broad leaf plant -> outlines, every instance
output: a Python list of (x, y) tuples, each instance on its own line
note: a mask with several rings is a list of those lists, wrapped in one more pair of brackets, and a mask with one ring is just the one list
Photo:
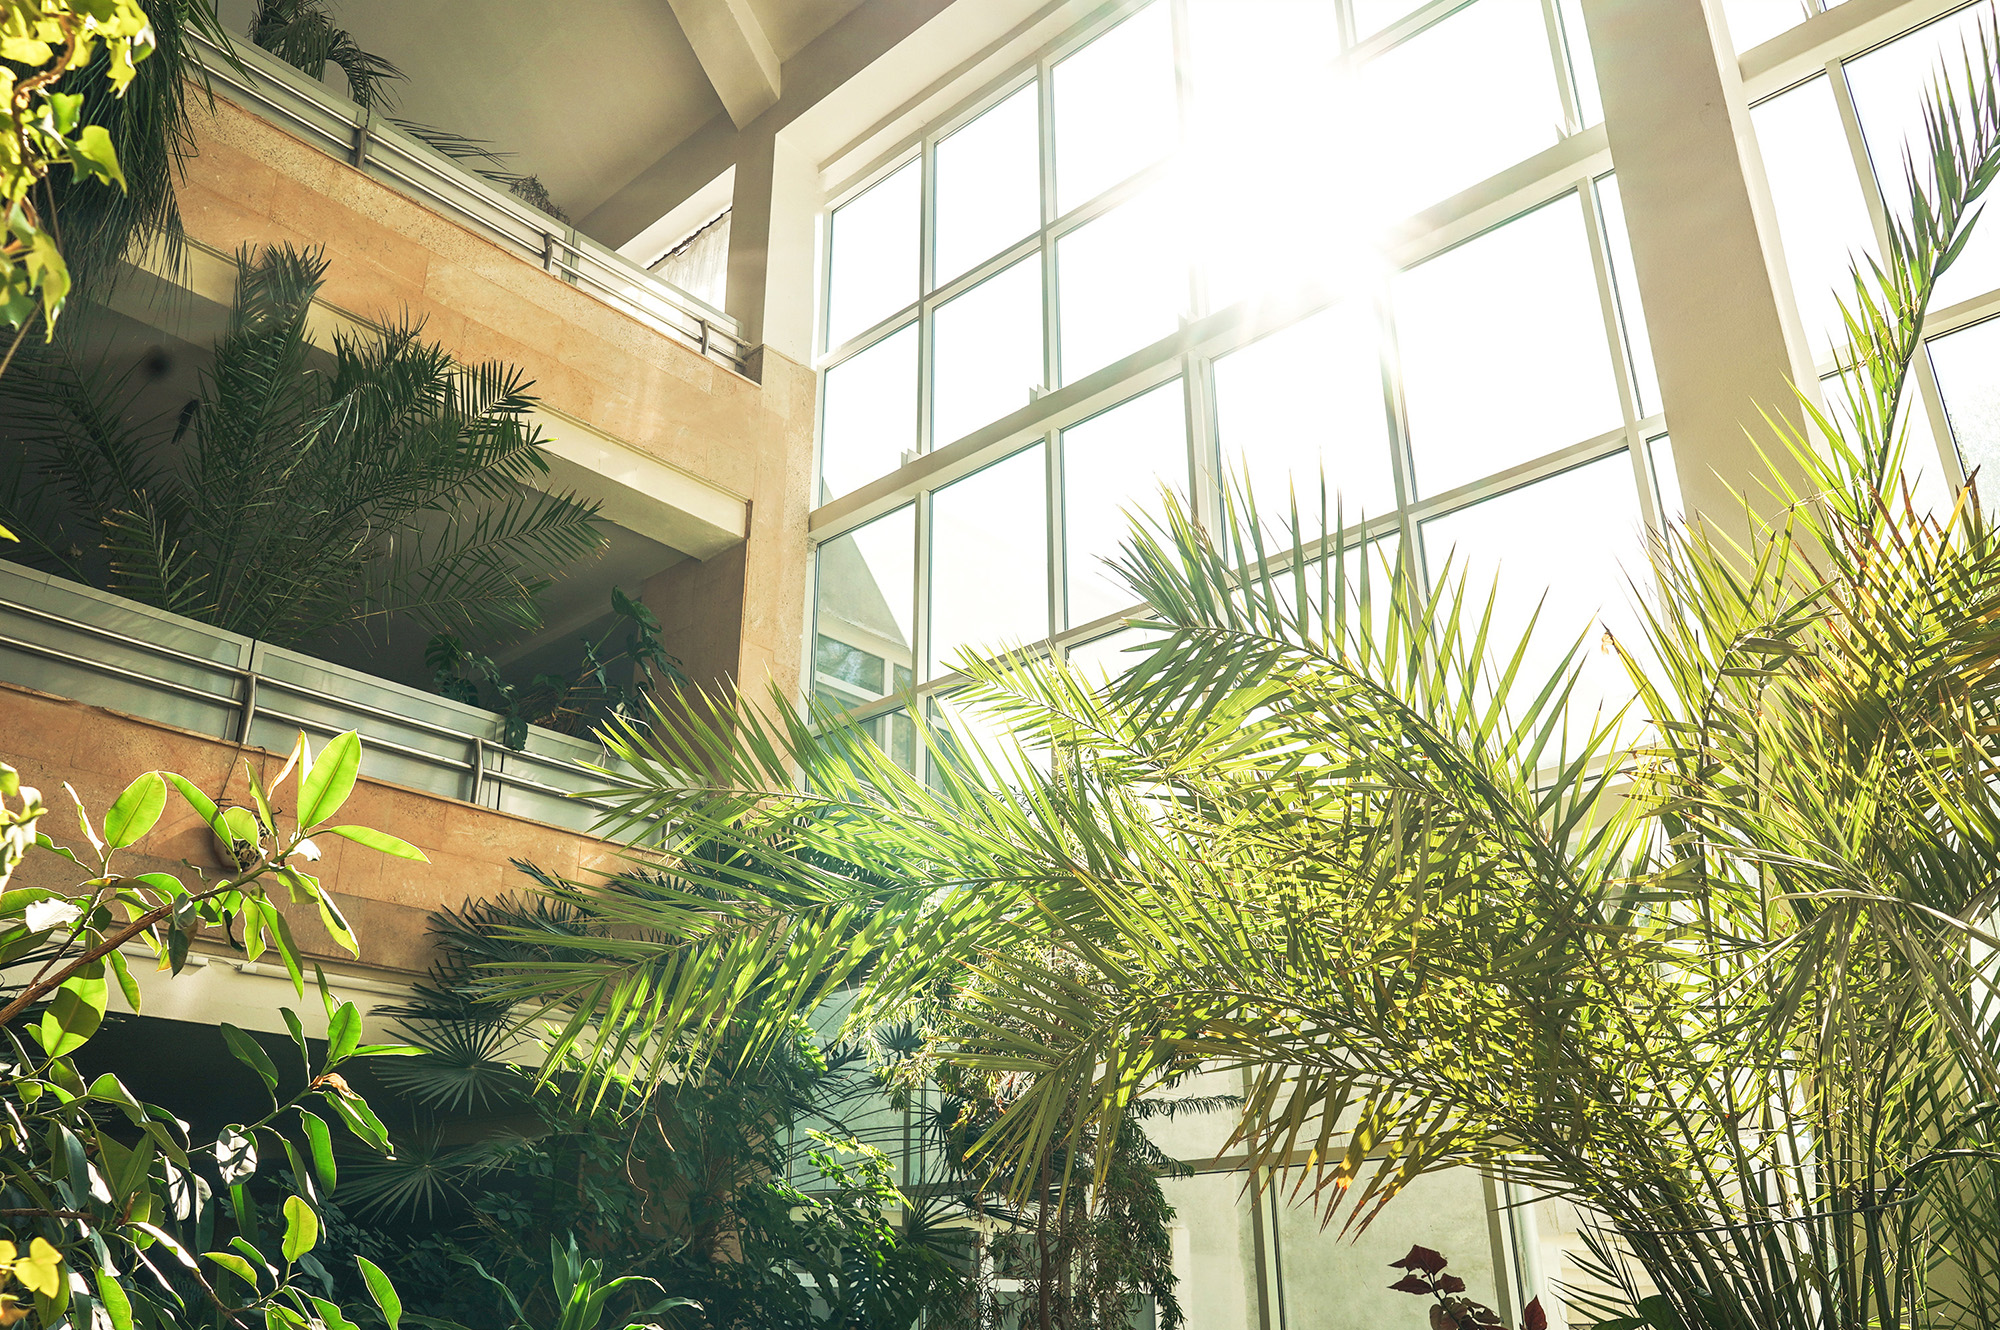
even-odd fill
[[(315, 968), (328, 1029), (322, 1046), (291, 1008), (281, 1011), (305, 1072), (301, 1090), (281, 1097), (279, 1068), (259, 1041), (228, 1023), (219, 1027), (232, 1053), (263, 1084), (270, 1111), (200, 1141), (168, 1110), (142, 1103), (109, 1071), (86, 1080), (75, 1059), (107, 1017), (114, 983), (133, 1013), (142, 1007), (132, 959), (152, 955), (161, 971), (179, 976), (206, 929), (240, 939), (249, 960), (275, 953), (302, 998), (309, 979), (277, 891), (292, 904), (314, 904), (330, 937), (356, 955), (357, 943), (334, 899), (309, 867), (320, 856), (314, 838), (341, 837), (392, 856), (422, 861), (423, 852), (387, 832), (335, 820), (356, 783), (362, 749), (350, 731), (314, 755), (302, 733), (281, 773), (267, 786), (246, 762), (253, 807), (220, 807), (185, 776), (158, 771), (141, 775), (94, 821), (77, 801), (78, 849), (62, 846), (43, 825), (50, 815), (40, 792), (0, 764), (0, 1219), (0, 1328), (30, 1319), (45, 1330), (150, 1330), (200, 1325), (290, 1330), (352, 1330), (349, 1315), (316, 1293), (321, 1199), (337, 1184), (336, 1134), (386, 1155), (390, 1145), (382, 1123), (340, 1072), (357, 1059), (416, 1052), (400, 1045), (364, 1045), (360, 1010), (332, 994)], [(171, 799), (183, 801), (206, 824), (232, 869), (218, 876), (119, 872), (116, 861), (157, 826)], [(56, 855), (89, 875), (73, 890), (8, 885), (29, 854)], [(274, 1214), (263, 1215), (250, 1187), (261, 1157), (283, 1157), (296, 1187)], [(360, 1272), (389, 1330), (398, 1325), (401, 1306), (386, 1275), (362, 1258)]]
[(0, 324), (21, 327), (21, 336), (38, 307), (52, 327), (72, 284), (61, 250), (36, 205), (35, 190), (52, 169), (68, 166), (78, 180), (89, 178), (124, 189), (126, 181), (107, 129), (82, 120), (83, 93), (58, 90), (65, 73), (87, 67), (100, 49), (108, 53), (106, 76), (116, 95), (122, 94), (155, 46), (151, 23), (138, 0), (0, 0), (0, 62), (0, 104)]

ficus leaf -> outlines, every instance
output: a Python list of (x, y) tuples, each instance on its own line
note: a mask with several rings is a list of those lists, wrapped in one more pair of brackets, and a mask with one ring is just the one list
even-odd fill
[(282, 1241), (282, 1250), (287, 1262), (295, 1262), (317, 1245), (320, 1229), (318, 1217), (310, 1205), (301, 1197), (294, 1195), (286, 1199), (283, 1209), (286, 1217), (286, 1228)]
[(134, 844), (151, 830), (163, 812), (166, 799), (166, 784), (158, 772), (149, 772), (132, 782), (105, 812), (103, 832), (106, 846), (111, 849), (121, 849)]
[(322, 751), (301, 783), (297, 816), (300, 829), (309, 831), (317, 828), (333, 816), (347, 800), (356, 782), (361, 752), (359, 736), (351, 730), (334, 737)]

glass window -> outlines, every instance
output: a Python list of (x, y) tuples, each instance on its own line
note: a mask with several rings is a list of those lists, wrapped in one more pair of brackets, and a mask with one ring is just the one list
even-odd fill
[(1580, 201), (1573, 193), (1396, 276), (1394, 306), (1415, 475), (1421, 493), (1437, 494), (1620, 426), (1622, 416)]
[(1320, 517), (1320, 482), (1323, 473), (1334, 504), (1348, 521), (1391, 511), (1397, 503), (1377, 322), (1372, 307), (1347, 301), (1215, 361), (1217, 427), (1223, 470), (1232, 482), (1247, 481), (1269, 531), (1282, 532), (1289, 521), (1290, 489), (1296, 485), (1301, 518), (1311, 539)]
[(820, 503), (828, 502), (894, 470), (916, 454), (917, 444), (918, 333), (913, 322), (829, 370), (825, 375), (822, 426)]
[(1964, 474), (1980, 482), (1986, 492), (2000, 492), (2000, 402), (2000, 320), (1992, 320), (1928, 342), (1928, 350)]
[(815, 672), (820, 678), (850, 684), (869, 693), (879, 695), (885, 692), (886, 672), (883, 658), (839, 639), (819, 634), (815, 644)]
[(1800, 318), (1814, 359), (1825, 360), (1847, 343), (1839, 303), (1853, 291), (1848, 269), (1856, 256), (1874, 251), (1872, 226), (1840, 116), (1828, 81), (1823, 75), (1753, 108), (1752, 115)]
[(859, 705), (906, 685), (910, 677), (915, 599), (915, 508), (907, 505), (820, 547), (815, 605), (815, 696), (839, 706)]
[(1187, 277), (1182, 248), (1176, 241), (1177, 220), (1167, 191), (1155, 189), (1066, 234), (1057, 243), (1060, 365), (1063, 382), (1070, 383), (1177, 330), (1187, 297)]
[(1602, 100), (1582, 9), (1582, 0), (1558, 0), (1558, 12), (1572, 82), (1575, 92), (1581, 127), (1587, 127), (1603, 120)]
[(1738, 52), (1746, 51), (1792, 28), (1810, 16), (1808, 0), (1722, 0), (1722, 7), (1732, 43)]
[(1632, 694), (1622, 663), (1600, 639), (1607, 629), (1629, 648), (1638, 649), (1640, 621), (1632, 606), (1630, 582), (1649, 578), (1642, 523), (1630, 458), (1622, 452), (1423, 523), (1421, 532), (1431, 578), (1463, 578), (1471, 618), (1493, 593), (1495, 609), (1489, 656), (1497, 667), (1506, 661), (1533, 620), (1534, 639), (1519, 676), (1522, 701), (1533, 696), (1580, 637), (1582, 676), (1572, 705), (1587, 712), (1605, 700), (1619, 705)]
[(996, 419), (1028, 405), (1044, 380), (1042, 262), (1039, 253), (1023, 259), (939, 307), (934, 322), (932, 433), (933, 447), (943, 446)]
[[(1949, 511), (1953, 491), (1944, 471), (1942, 453), (1916, 380), (1912, 377), (1901, 399), (1896, 433), (1903, 441), (1903, 480), (1918, 508), (1941, 516)], [(1847, 437), (1858, 443), (1850, 392), (1861, 381), (1851, 372), (1825, 376), (1820, 380), (1821, 395), (1829, 417)], [(1991, 365), (1992, 342), (1980, 348), (1975, 341), (1969, 344), (1987, 357), (1985, 363)], [(1942, 359), (1934, 355), (1934, 364), (1951, 362), (1954, 352), (1949, 348)], [(1979, 377), (1991, 378), (1990, 369)]]
[(1381, 222), (1390, 222), (1446, 198), (1555, 143), (1565, 118), (1541, 7), (1516, 0), (1478, 0), (1361, 67), (1348, 120), (1348, 146), (1357, 156), (1363, 189), (1373, 193)]
[[(1924, 27), (1846, 64), (1848, 84), (1884, 203), (1894, 215), (1908, 219), (1910, 202), (1906, 173), (1906, 153), (1923, 166), (1918, 178), (1934, 186), (1922, 109), (1942, 74), (1961, 95), (1965, 87), (1968, 51), (1974, 71), (1979, 70), (1980, 30), (1993, 22), (1993, 11), (1984, 5), (1974, 5)], [(1931, 307), (1938, 310), (2000, 286), (2000, 240), (1989, 225), (1983, 223), (1936, 287)]]
[(1647, 441), (1647, 451), (1655, 493), (1658, 499), (1661, 519), (1666, 524), (1685, 523), (1685, 505), (1678, 478), (1677, 467), (1669, 436), (1662, 435)]
[(1611, 174), (1596, 180), (1595, 186), (1619, 314), (1641, 417), (1662, 410), (1657, 374), (1641, 302), (1641, 289), (1638, 281), (1617, 179)]
[(1182, 384), (1178, 378), (1062, 431), (1064, 544), (1068, 624), (1082, 624), (1131, 607), (1136, 599), (1123, 579), (1105, 561), (1117, 557), (1130, 534), (1135, 515), (1160, 519), (1160, 486), (1164, 483), (1187, 500), (1188, 480), (1185, 406)]
[(937, 144), (935, 165), (935, 275), (940, 286), (1035, 231), (1040, 223), (1040, 170), (1038, 84), (1031, 82)]
[(1205, 283), (1206, 309), (1222, 309), (1255, 295), (1329, 280), (1365, 257), (1370, 236), (1347, 225), (1354, 214), (1344, 183), (1332, 170), (1299, 168), (1299, 144), (1332, 142), (1336, 135), (1336, 83), (1330, 67), (1340, 48), (1337, 11), (1330, 0), (1192, 0), (1190, 8), (1193, 103), (1188, 176), (1201, 185), (1184, 193)]
[[(1346, 603), (1346, 632), (1341, 642), (1352, 642), (1361, 636), (1363, 595), (1366, 591), (1367, 627), (1371, 639), (1379, 644), (1385, 639), (1389, 628), (1401, 548), (1400, 537), (1392, 535), (1343, 551), (1337, 580), (1334, 568), (1323, 559), (1305, 564), (1303, 575), (1306, 630), (1317, 637), (1328, 630), (1327, 607), (1338, 602)], [(1277, 574), (1271, 587), (1286, 613), (1296, 614), (1300, 605), (1301, 577), (1287, 570)]]
[(1023, 743), (1021, 737), (983, 707), (978, 707), (949, 693), (932, 698), (928, 707), (929, 722), (934, 728), (939, 753), (978, 779), (998, 778), (1003, 785), (1015, 786), (1032, 773), (1048, 774), (1050, 765), (1048, 748)]
[(1352, 11), (1357, 39), (1365, 39), (1421, 7), (1425, 0), (1352, 0)]
[(826, 345), (835, 348), (915, 301), (918, 294), (921, 163), (913, 161), (832, 213)]
[(1155, 643), (1157, 636), (1137, 628), (1124, 628), (1110, 634), (1068, 647), (1064, 654), (1070, 669), (1093, 680), (1107, 681), (1121, 676), (1146, 658), (1146, 649)]
[(1167, 3), (1156, 3), (1102, 35), (1055, 67), (1053, 87), (1057, 198), (1059, 211), (1065, 213), (1172, 153), (1177, 139), (1178, 111), (1171, 17)]
[(950, 668), (969, 650), (1003, 650), (1048, 637), (1046, 503), (1044, 446), (1038, 444), (937, 491), (932, 498), (931, 521), (929, 676)]

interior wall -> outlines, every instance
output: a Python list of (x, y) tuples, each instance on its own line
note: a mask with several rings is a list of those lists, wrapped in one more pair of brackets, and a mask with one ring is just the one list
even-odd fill
[(428, 337), (468, 364), (497, 359), (523, 368), (545, 406), (653, 459), (741, 498), (752, 513), (743, 562), (743, 594), (735, 613), (746, 626), (734, 660), (734, 677), (797, 688), (807, 501), (816, 387), (811, 372), (776, 353), (763, 353), (749, 376), (732, 373), (226, 101), (194, 102), (196, 152), (178, 194), (192, 249), (191, 282), (210, 300), (228, 304), (233, 268), (220, 258), (245, 245), (321, 246), (331, 261), (321, 299), (333, 314), (372, 323), (421, 319)]

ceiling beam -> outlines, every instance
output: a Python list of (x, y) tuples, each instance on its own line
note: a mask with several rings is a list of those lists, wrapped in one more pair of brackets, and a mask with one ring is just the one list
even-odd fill
[(704, 70), (734, 124), (740, 129), (779, 101), (782, 85), (781, 60), (747, 0), (668, 0), (673, 11)]

